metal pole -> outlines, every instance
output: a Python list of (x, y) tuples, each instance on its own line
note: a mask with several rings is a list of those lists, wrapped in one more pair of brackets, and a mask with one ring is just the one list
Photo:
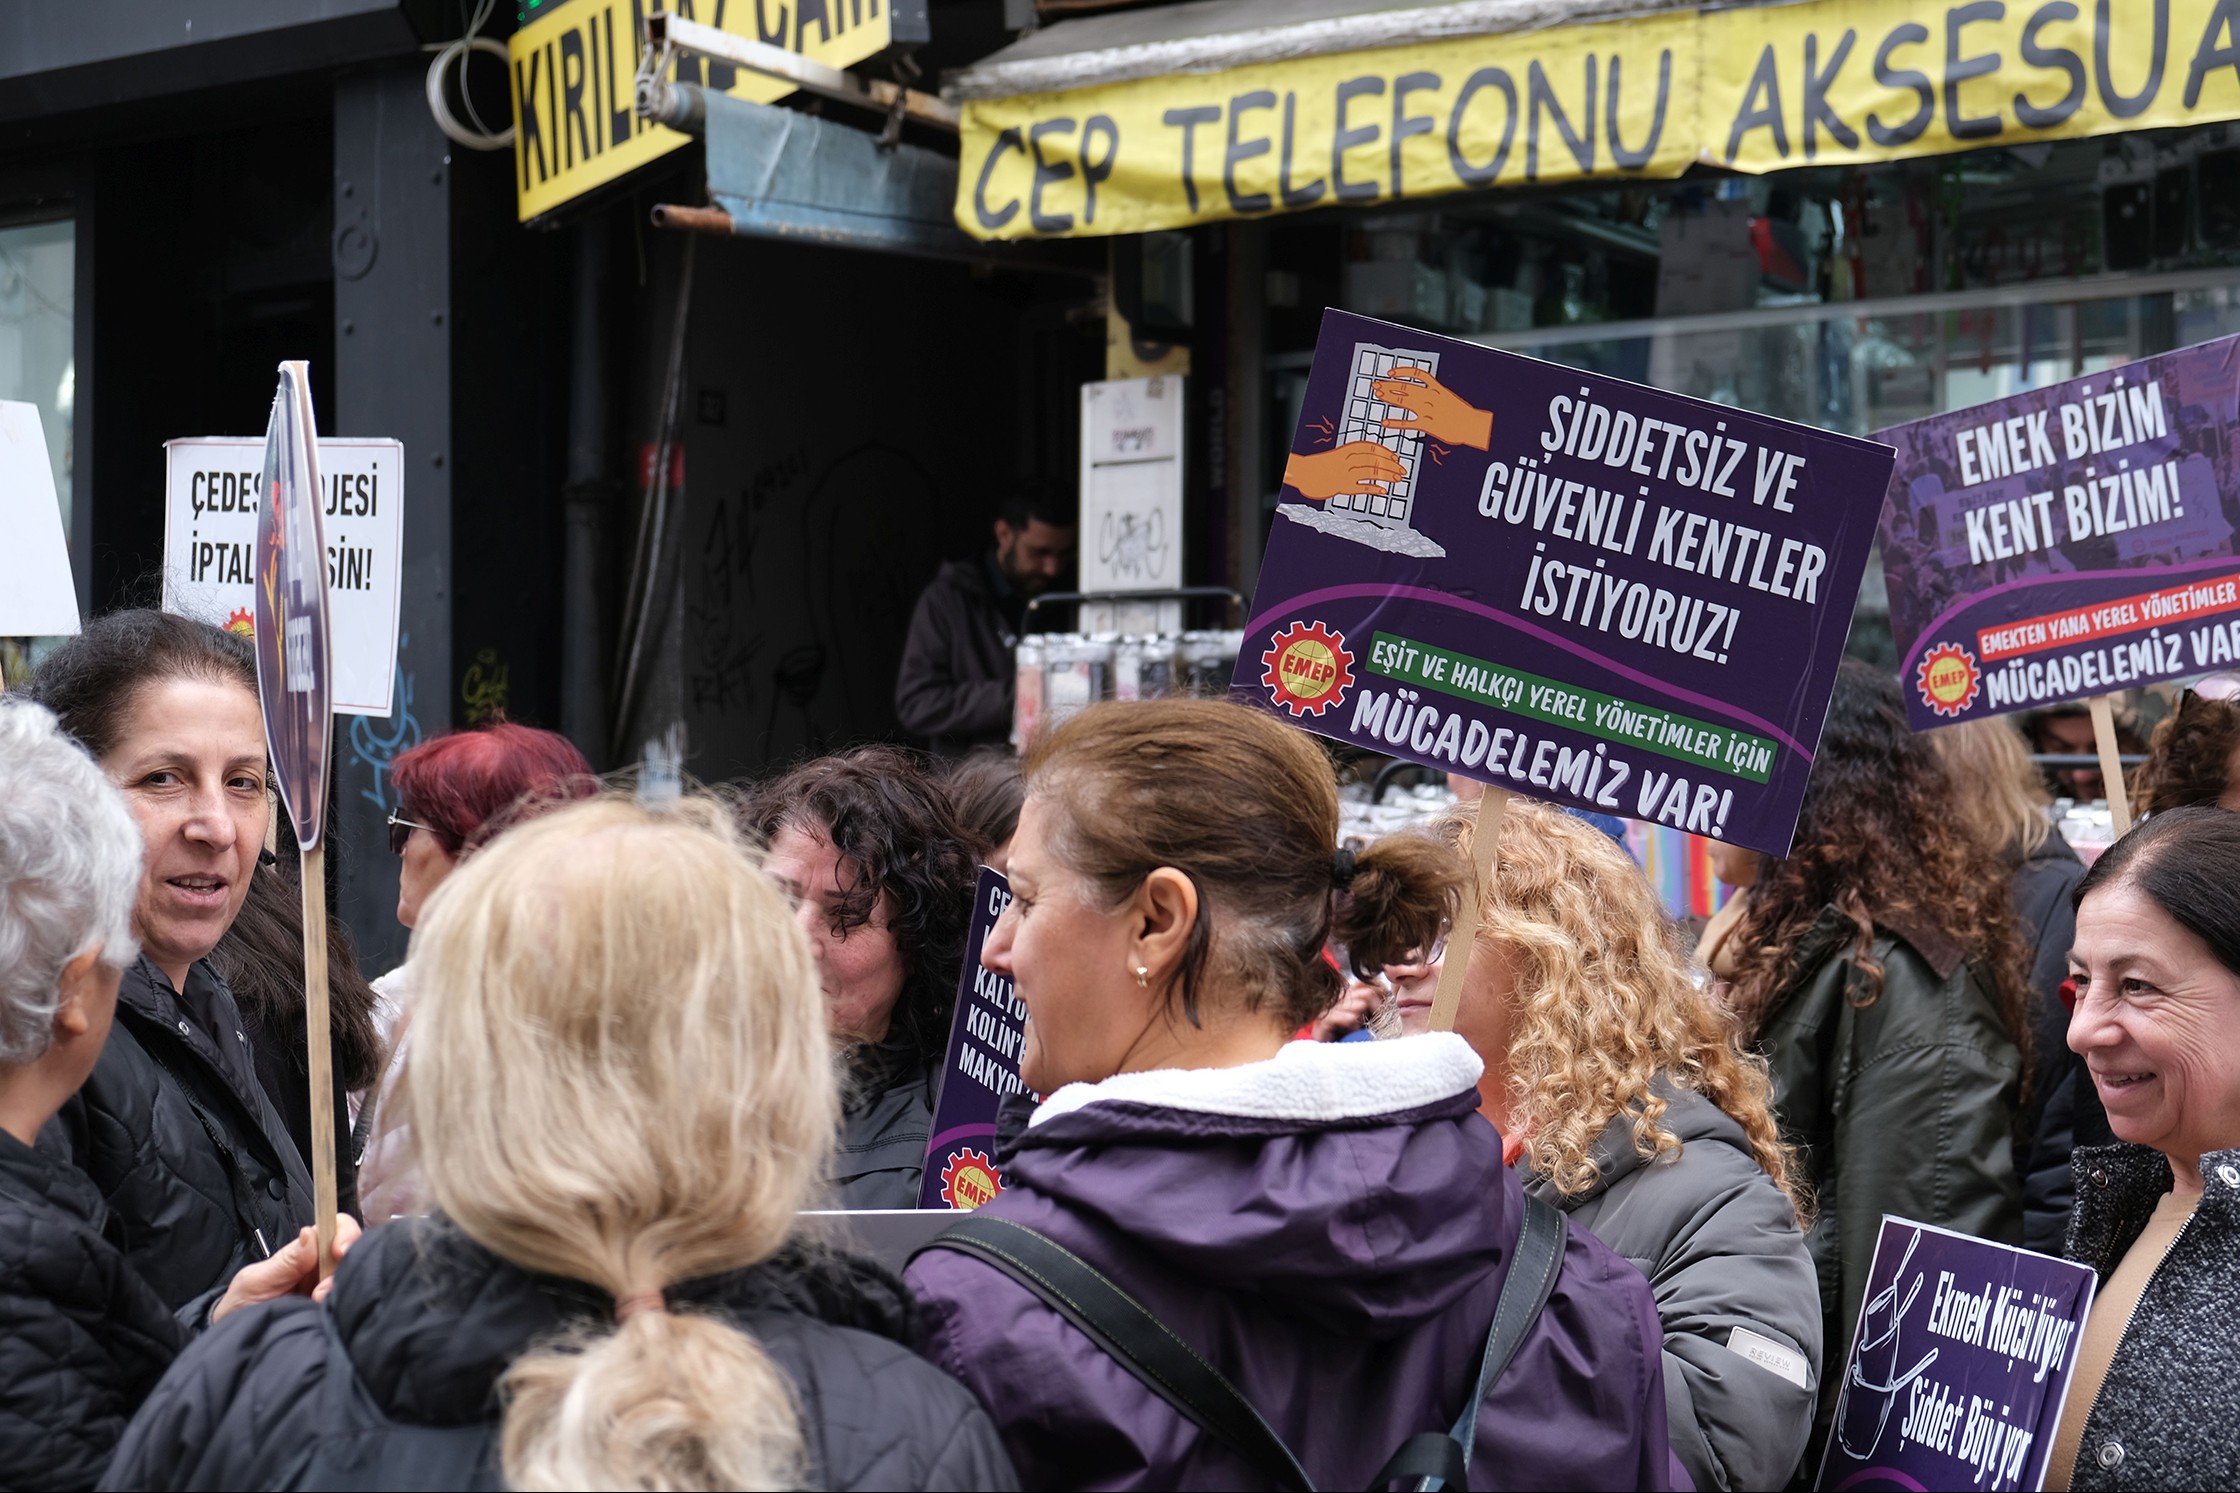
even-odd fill
[(576, 233), (565, 521), (561, 679), (563, 732), (595, 766), (607, 757), (606, 700), (607, 619), (604, 614), (602, 576), (610, 500), (609, 407), (604, 320), (610, 229), (605, 217), (593, 217), (578, 225)]

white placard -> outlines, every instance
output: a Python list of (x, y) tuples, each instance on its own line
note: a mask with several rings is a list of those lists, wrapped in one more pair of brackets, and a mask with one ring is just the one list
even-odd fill
[[(401, 589), (404, 468), (402, 443), (391, 439), (327, 438), (318, 441), (320, 469), (326, 492), (324, 515), (328, 564), (334, 712), (381, 717), (391, 714)], [(164, 609), (250, 635), (254, 624), (253, 567), (265, 441), (260, 437), (176, 439), (166, 443)]]
[(26, 402), (0, 401), (0, 636), (17, 637), (77, 634), (80, 618), (60, 514), (58, 498), (38, 406)]
[(1078, 545), (1080, 590), (1087, 594), (1168, 589), (1182, 582), (1184, 382), (1178, 375), (1087, 383), (1082, 386), (1081, 523)]

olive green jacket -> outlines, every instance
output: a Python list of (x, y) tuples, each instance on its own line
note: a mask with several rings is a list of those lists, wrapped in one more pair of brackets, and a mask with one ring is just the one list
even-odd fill
[(1878, 924), (1871, 950), (1885, 972), (1880, 996), (1861, 1006), (1846, 994), (1861, 976), (1853, 956), (1856, 927), (1831, 905), (1798, 942), (1790, 978), (1768, 1005), (1757, 1044), (1771, 1066), (1777, 1117), (1785, 1140), (1796, 1147), (1819, 1212), (1806, 1238), (1816, 1266), (1826, 1324), (1824, 1392), (1838, 1388), (1884, 1215), (1889, 1214), (2004, 1243), (2020, 1244), (2022, 1219), (2013, 1137), (2023, 1059), (2000, 1017), (1993, 987), (1960, 947), (1934, 933), (1905, 934)]

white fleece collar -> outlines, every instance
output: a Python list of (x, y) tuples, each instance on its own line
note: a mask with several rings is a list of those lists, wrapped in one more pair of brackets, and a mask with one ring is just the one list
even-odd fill
[(1450, 1032), (1392, 1040), (1337, 1043), (1290, 1041), (1272, 1059), (1230, 1068), (1157, 1070), (1117, 1075), (1096, 1084), (1067, 1084), (1049, 1097), (1031, 1116), (1030, 1127), (1098, 1102), (1123, 1101), (1158, 1108), (1263, 1119), (1316, 1122), (1372, 1117), (1415, 1109), (1473, 1088), (1483, 1073), (1483, 1063), (1465, 1040)]

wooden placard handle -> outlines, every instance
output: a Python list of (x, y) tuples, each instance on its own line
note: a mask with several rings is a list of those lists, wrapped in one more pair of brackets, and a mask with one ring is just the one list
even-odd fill
[(1430, 1024), (1432, 1031), (1452, 1031), (1478, 927), (1481, 889), (1491, 883), (1498, 857), (1498, 845), (1510, 794), (1505, 790), (1487, 785), (1480, 800), (1472, 836), (1473, 878), (1465, 889), (1448, 934), (1446, 952), (1434, 993)]
[(331, 1026), (329, 1004), (327, 916), (324, 876), (324, 843), (302, 852), (301, 875), (306, 1024), (312, 1152), (311, 1158), (320, 1280), (333, 1275), (338, 1203)]
[(2129, 833), (2132, 821), (2113, 716), (2112, 696), (2100, 695), (2090, 699), (2089, 709), (2104, 780), (2107, 801), (2115, 834), (2118, 839)]

